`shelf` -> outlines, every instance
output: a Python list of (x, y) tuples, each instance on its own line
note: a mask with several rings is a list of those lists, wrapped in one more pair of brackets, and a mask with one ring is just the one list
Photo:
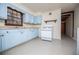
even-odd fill
[(46, 20), (45, 23), (50, 22), (55, 22), (55, 24), (57, 20)]

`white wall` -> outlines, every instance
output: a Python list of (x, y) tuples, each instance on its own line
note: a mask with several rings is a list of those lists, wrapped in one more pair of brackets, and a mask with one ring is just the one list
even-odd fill
[(77, 28), (77, 53), (79, 56), (79, 28)]
[(53, 27), (53, 38), (56, 39), (61, 39), (61, 9), (58, 9), (54, 11), (50, 11), (52, 12), (52, 15), (49, 15), (49, 12), (43, 14), (43, 18), (41, 27), (46, 25), (47, 24), (43, 21), (48, 20), (55, 20), (56, 18), (57, 22), (56, 23), (54, 22), (48, 23), (51, 24)]
[(75, 8), (74, 17), (74, 38), (76, 41), (77, 37), (77, 28), (79, 28), (79, 5)]
[(73, 35), (72, 31), (73, 27), (73, 22), (72, 13), (71, 16), (67, 19), (66, 20), (66, 35), (72, 38), (72, 33)]

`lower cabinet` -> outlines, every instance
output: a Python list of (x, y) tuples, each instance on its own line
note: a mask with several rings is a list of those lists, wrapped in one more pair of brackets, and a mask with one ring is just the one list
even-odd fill
[(18, 44), (19, 39), (18, 35), (19, 37), (19, 32), (18, 34), (17, 30), (5, 30), (4, 37), (2, 39), (2, 49), (3, 51), (8, 49)]
[(0, 39), (0, 52), (2, 50), (1, 43), (1, 36)]
[[(1, 47), (1, 42), (2, 44), (2, 51), (3, 51), (16, 46), (17, 45), (32, 39), (38, 36), (38, 29), (18, 29), (20, 30), (16, 29), (12, 30), (14, 29), (10, 30), (1, 30), (2, 33), (1, 34), (5, 35), (1, 38), (0, 39), (0, 49)], [(1, 41), (2, 39), (2, 43)]]
[(38, 29), (33, 29), (31, 30), (32, 36), (32, 38), (34, 38), (38, 36)]

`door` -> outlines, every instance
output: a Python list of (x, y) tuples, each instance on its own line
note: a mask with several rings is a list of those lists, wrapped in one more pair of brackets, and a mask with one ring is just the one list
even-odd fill
[(18, 34), (17, 30), (4, 30), (5, 34), (4, 32), (4, 37), (2, 39), (2, 50), (6, 50), (13, 47), (18, 44), (19, 40), (17, 39), (19, 35)]
[(61, 24), (61, 33), (64, 34), (65, 34), (65, 22), (62, 21)]

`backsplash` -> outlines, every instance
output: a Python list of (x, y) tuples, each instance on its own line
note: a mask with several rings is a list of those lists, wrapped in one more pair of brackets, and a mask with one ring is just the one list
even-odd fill
[(23, 26), (6, 26), (4, 21), (2, 20), (0, 20), (0, 28), (40, 28), (40, 25), (33, 25), (27, 24), (23, 24)]

